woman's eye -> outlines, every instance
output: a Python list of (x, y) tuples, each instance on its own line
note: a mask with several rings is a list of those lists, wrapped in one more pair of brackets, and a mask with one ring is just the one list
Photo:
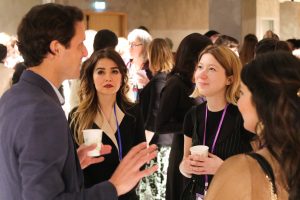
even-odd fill
[(204, 67), (200, 65), (199, 64), (197, 68), (200, 69), (202, 69)]
[(239, 94), (239, 96), (242, 96), (244, 94), (240, 89)]
[(99, 70), (98, 72), (97, 70), (97, 74), (100, 75), (104, 74), (104, 71)]
[(210, 67), (209, 70), (212, 71), (216, 71), (216, 69), (212, 67)]
[(119, 70), (113, 70), (112, 73), (115, 74), (119, 74)]

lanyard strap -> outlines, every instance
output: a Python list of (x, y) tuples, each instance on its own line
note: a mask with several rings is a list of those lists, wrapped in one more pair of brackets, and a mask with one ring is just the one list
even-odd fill
[(119, 161), (123, 160), (122, 159), (122, 144), (120, 131), (119, 124), (117, 118), (116, 111), (116, 107), (115, 105), (117, 104), (114, 104), (114, 113), (116, 121), (118, 136), (119, 150)]
[[(221, 119), (218, 126), (217, 132), (216, 132), (212, 147), (211, 153), (213, 153), (215, 148), (216, 142), (218, 138), (222, 124), (223, 124), (224, 119), (227, 109), (228, 105), (227, 103), (223, 111)], [(207, 122), (208, 108), (206, 104), (205, 119), (204, 134), (203, 141), (203, 145), (205, 145), (206, 140), (206, 136)]]
[[(228, 105), (227, 103), (223, 111), (221, 119), (219, 123), (217, 131), (215, 135), (215, 136), (211, 150), (211, 153), (214, 153), (216, 142), (219, 136), (220, 130), (224, 120), (225, 115), (227, 110)], [(204, 133), (203, 140), (203, 145), (205, 145), (206, 139), (206, 134), (207, 122), (208, 108), (206, 104), (205, 119)], [(205, 178), (205, 187), (204, 194), (205, 196), (208, 188), (208, 176), (206, 173)]]

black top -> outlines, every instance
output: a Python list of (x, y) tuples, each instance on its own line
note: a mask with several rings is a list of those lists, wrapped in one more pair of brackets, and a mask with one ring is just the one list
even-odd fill
[(194, 84), (183, 76), (177, 73), (169, 76), (165, 86), (161, 93), (161, 100), (156, 120), (156, 132), (159, 134), (168, 135), (173, 137), (171, 145), (171, 149), (169, 159), (169, 164), (167, 173), (166, 200), (175, 200), (179, 199), (183, 189), (185, 186), (185, 179), (179, 171), (179, 165), (182, 159), (183, 153), (183, 143), (184, 139), (183, 130), (183, 125), (184, 117), (187, 112), (195, 103), (194, 99), (189, 97), (194, 89)]
[[(216, 142), (215, 148), (213, 153), (219, 157), (224, 160), (233, 155), (237, 154), (251, 151), (252, 149), (250, 142), (254, 135), (243, 128), (243, 120), (239, 111), (237, 107), (229, 103), (224, 119), (223, 123), (220, 130), (219, 136)], [(193, 137), (193, 146), (196, 145), (203, 144), (206, 102), (205, 102), (197, 106), (192, 107), (187, 114), (184, 121), (184, 134), (189, 137)], [(223, 111), (223, 110), (217, 112), (212, 112), (208, 111), (207, 121), (206, 140), (205, 145), (209, 146), (209, 152), (211, 152), (213, 143)], [(200, 184), (197, 188), (199, 193), (203, 194), (204, 188), (204, 176), (200, 176), (192, 175), (199, 178)], [(213, 176), (209, 176), (209, 182), (210, 182)]]
[(161, 93), (161, 101), (159, 107), (159, 109), (156, 120), (156, 131), (160, 134), (172, 133), (181, 134), (183, 133), (182, 124), (183, 126), (184, 117), (188, 110), (195, 104), (195, 100), (188, 96), (194, 91), (194, 86), (191, 81), (187, 80), (182, 76), (178, 74), (173, 74), (175, 75), (171, 75)]
[[(125, 115), (122, 121), (119, 125), (121, 137), (122, 145), (122, 154), (123, 158), (129, 151), (132, 147), (142, 142), (146, 141), (144, 129), (143, 124), (143, 118), (141, 114), (138, 104), (130, 107), (128, 106), (125, 112), (123, 111)], [(100, 163), (91, 165), (83, 170), (84, 176), (84, 182), (86, 189), (98, 183), (109, 179), (119, 164), (118, 150), (110, 138), (103, 131), (102, 142), (104, 144), (108, 144), (112, 146), (111, 154), (104, 155), (105, 160)], [(124, 200), (131, 200), (137, 198), (134, 188), (128, 193), (119, 197), (119, 199)], [(100, 128), (94, 122), (91, 128), (96, 129)], [(115, 135), (118, 142), (118, 133), (116, 131)], [(74, 134), (74, 128), (71, 124), (71, 130)], [(76, 108), (71, 112), (73, 112), (78, 108)]]
[[(165, 86), (167, 74), (164, 72), (158, 72), (142, 90), (140, 94), (139, 101), (142, 111), (145, 122), (145, 129), (150, 131), (155, 132), (155, 121), (159, 107), (160, 101), (160, 94), (164, 86)], [(170, 145), (173, 138), (167, 135), (163, 135), (155, 134), (152, 139), (151, 143), (162, 145)]]

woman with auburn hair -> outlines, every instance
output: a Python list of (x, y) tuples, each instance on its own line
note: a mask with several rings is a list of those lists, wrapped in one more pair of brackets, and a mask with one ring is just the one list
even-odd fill
[[(74, 108), (70, 114), (69, 121), (74, 138), (78, 146), (84, 143), (82, 130), (87, 129), (103, 129), (102, 143), (111, 145), (112, 149), (110, 154), (104, 156), (105, 160), (100, 163), (91, 165), (83, 170), (85, 187), (89, 188), (98, 183), (104, 180), (108, 180), (111, 176), (121, 160), (133, 146), (145, 141), (145, 136), (143, 124), (143, 119), (138, 105), (132, 103), (127, 99), (126, 95), (128, 91), (127, 80), (127, 69), (125, 64), (120, 55), (115, 51), (111, 49), (105, 49), (94, 52), (88, 60), (84, 64), (81, 79), (79, 95), (80, 99), (78, 107)], [(119, 197), (119, 199), (138, 199), (134, 189), (129, 192)]]
[(299, 154), (300, 136), (300, 60), (288, 52), (274, 52), (267, 53), (258, 57), (243, 68), (241, 75), (242, 80), (238, 105), (240, 111), (243, 117), (245, 129), (256, 133), (261, 144), (260, 149), (254, 153), (238, 155), (226, 160), (215, 176), (209, 189), (206, 200), (212, 200), (223, 199), (227, 200), (236, 199), (267, 199), (296, 200), (300, 199), (300, 158)]
[[(166, 176), (168, 164), (169, 154), (171, 148), (172, 138), (170, 135), (160, 135), (155, 132), (155, 121), (157, 114), (159, 106), (160, 100), (160, 94), (164, 86), (165, 86), (167, 74), (170, 72), (173, 66), (173, 55), (171, 50), (168, 44), (164, 39), (160, 38), (155, 38), (150, 44), (148, 48), (149, 69), (151, 70), (153, 77), (150, 81), (142, 90), (140, 94), (139, 102), (141, 106), (142, 111), (145, 122), (146, 136), (147, 141), (153, 144), (157, 144), (159, 151), (157, 157), (155, 161), (157, 162), (159, 167), (157, 172), (147, 178), (143, 179), (140, 189), (140, 198), (143, 199), (142, 197), (148, 192), (148, 196), (150, 194), (152, 198), (159, 199), (165, 199), (166, 180)], [(147, 189), (151, 189), (151, 194), (150, 191), (149, 193)]]
[[(191, 179), (182, 195), (182, 199), (203, 199), (212, 178), (225, 159), (233, 155), (245, 152), (251, 151), (252, 149), (250, 144), (253, 134), (246, 131), (243, 126), (242, 117), (236, 105), (239, 92), (241, 64), (235, 53), (228, 48), (223, 46), (209, 46), (200, 54), (198, 64), (194, 76), (196, 84), (196, 88), (192, 96), (195, 97), (201, 96), (205, 97), (206, 101), (199, 105), (191, 108), (185, 117), (183, 129), (185, 134), (184, 139), (184, 153), (182, 161), (180, 165), (180, 170), (182, 174)], [(208, 157), (197, 155), (191, 155), (190, 148), (196, 145), (205, 145), (209, 147), (209, 152)]]

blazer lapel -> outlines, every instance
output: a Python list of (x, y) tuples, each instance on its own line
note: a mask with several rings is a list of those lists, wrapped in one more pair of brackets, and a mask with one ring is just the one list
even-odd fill
[[(117, 127), (116, 120), (114, 113), (112, 113), (109, 120), (106, 119), (102, 113), (98, 111), (95, 118), (94, 123), (103, 130), (104, 134), (106, 134), (111, 140), (119, 152), (119, 148), (116, 135), (117, 131)], [(117, 105), (116, 107), (116, 114), (119, 127), (125, 115), (122, 111)]]

